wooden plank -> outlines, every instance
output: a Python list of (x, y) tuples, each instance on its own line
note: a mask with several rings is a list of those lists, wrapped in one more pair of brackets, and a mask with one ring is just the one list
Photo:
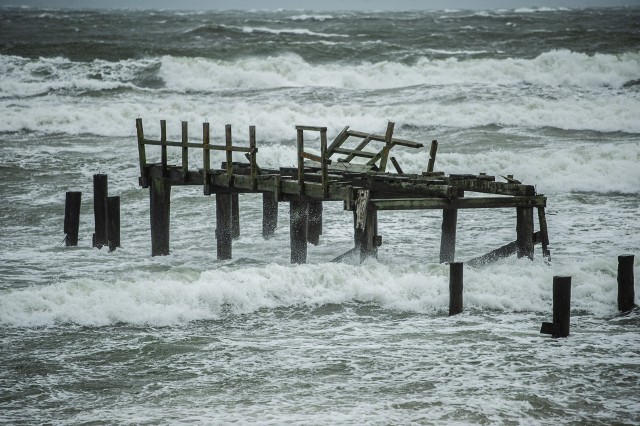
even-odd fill
[[(361, 152), (365, 154), (362, 150), (368, 145), (371, 140), (371, 138), (369, 137), (365, 137), (361, 143), (355, 148), (354, 152), (350, 153), (347, 157), (342, 160), (345, 162), (350, 162), (357, 154), (357, 152)], [(366, 153), (367, 155), (358, 155), (362, 157), (367, 157), (368, 155), (370, 153)], [(372, 154), (370, 155), (374, 155), (376, 154)]]
[[(356, 137), (365, 138), (370, 136), (372, 141), (386, 142), (385, 135), (370, 134), (368, 133), (357, 131), (352, 130), (348, 130), (348, 135)], [(397, 138), (393, 138), (392, 141), (393, 144), (407, 147), (412, 148), (420, 148), (424, 146), (423, 144), (412, 141)]]
[(467, 198), (454, 199), (450, 200), (443, 198), (421, 198), (399, 199), (373, 199), (371, 201), (378, 210), (405, 210), (428, 209), (439, 209), (456, 208), (461, 209), (484, 208), (501, 208), (534, 207), (545, 206), (546, 202), (546, 198), (542, 196), (534, 197), (489, 197)]
[(510, 256), (516, 253), (517, 249), (517, 241), (514, 241), (505, 245), (482, 256), (477, 257), (468, 261), (467, 263), (469, 266), (476, 267), (484, 266), (485, 265)]
[(465, 191), (468, 191), (500, 195), (519, 196), (535, 196), (535, 187), (531, 185), (526, 185), (510, 183), (488, 181), (488, 180), (477, 179), (474, 175), (472, 178), (466, 178), (454, 177), (452, 180), (451, 176), (447, 179), (450, 185), (454, 185), (459, 188)]
[(398, 162), (395, 157), (390, 157), (390, 159), (397, 173), (402, 175), (403, 174), (404, 174)]
[(538, 207), (538, 216), (540, 231), (540, 240), (542, 247), (543, 258), (546, 263), (549, 263), (551, 259), (550, 252), (548, 248), (549, 242), (548, 231), (545, 212), (545, 207)]
[(146, 156), (145, 143), (142, 120), (141, 118), (136, 118), (136, 127), (138, 143), (139, 162), (141, 183), (144, 184), (140, 186), (146, 187), (145, 171), (146, 163)]
[(389, 120), (387, 127), (385, 135), (385, 145), (381, 152), (379, 171), (382, 173), (385, 173), (390, 150), (393, 147), (392, 143), (392, 139), (395, 123)]
[(342, 130), (337, 136), (328, 148), (327, 151), (327, 158), (331, 157), (334, 151), (334, 149), (340, 147), (349, 136), (348, 132), (349, 126), (345, 126)]
[(340, 162), (349, 162), (352, 158), (356, 157), (372, 158), (376, 157), (377, 153), (374, 153), (365, 151), (361, 151), (356, 148), (356, 149), (336, 148), (333, 153), (342, 154), (347, 154), (350, 156)]
[(300, 155), (301, 155), (301, 157), (309, 160), (317, 162), (321, 165), (322, 163), (322, 157), (306, 152), (303, 151)]
[(316, 131), (320, 132), (325, 131), (326, 133), (327, 128), (325, 127), (315, 126), (311, 126), (297, 125), (295, 126), (296, 130), (309, 131)]

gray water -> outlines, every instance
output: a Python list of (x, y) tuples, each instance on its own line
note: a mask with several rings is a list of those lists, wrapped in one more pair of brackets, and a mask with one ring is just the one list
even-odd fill
[[(540, 9), (382, 13), (302, 11), (252, 12), (82, 11), (1, 8), (0, 13), (0, 303), (0, 421), (7, 423), (146, 423), (477, 424), (640, 424), (640, 316), (617, 313), (617, 255), (639, 253), (640, 161), (640, 62), (638, 9)], [(148, 191), (139, 188), (135, 120), (140, 116), (151, 139), (159, 136), (159, 119), (167, 119), (169, 138), (179, 139), (180, 120), (189, 120), (191, 138), (198, 142), (202, 122), (210, 121), (213, 140), (222, 140), (225, 124), (232, 123), (238, 144), (248, 143), (248, 125), (257, 125), (259, 164), (270, 167), (295, 165), (295, 124), (328, 126), (330, 141), (344, 126), (382, 134), (389, 119), (396, 122), (396, 136), (421, 142), (440, 141), (436, 171), (512, 175), (547, 195), (552, 264), (545, 265), (538, 247), (534, 261), (510, 258), (482, 268), (465, 267), (464, 314), (448, 318), (448, 266), (438, 264), (441, 212), (380, 212), (382, 243), (377, 260), (336, 264), (329, 261), (353, 246), (352, 215), (338, 203), (326, 203), (321, 244), (309, 247), (308, 265), (289, 265), (288, 205), (280, 203), (277, 235), (267, 242), (261, 238), (261, 196), (241, 195), (241, 236), (233, 245), (233, 261), (215, 260), (215, 202), (196, 186), (172, 189), (170, 256), (150, 257)], [(515, 239), (515, 211), (460, 211), (456, 257), (463, 262)], [(90, 248), (93, 230), (92, 175), (108, 173), (110, 194), (122, 197), (122, 247), (113, 252)], [(557, 340), (538, 334), (542, 322), (551, 320), (551, 283), (554, 275), (572, 276), (571, 337)], [(63, 244), (64, 192), (83, 191), (79, 247), (66, 249)], [(428, 151), (395, 148), (393, 154), (407, 172), (418, 173), (426, 169)], [(180, 163), (180, 151), (169, 151), (170, 162)], [(196, 168), (203, 157), (194, 151), (190, 159)], [(150, 162), (160, 155), (149, 147)]]

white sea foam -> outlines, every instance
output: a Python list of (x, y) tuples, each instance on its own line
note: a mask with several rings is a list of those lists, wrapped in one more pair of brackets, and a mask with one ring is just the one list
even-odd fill
[[(123, 322), (138, 325), (168, 325), (198, 320), (217, 319), (229, 314), (240, 314), (281, 307), (309, 307), (356, 302), (373, 304), (388, 309), (439, 315), (445, 313), (448, 306), (448, 267), (444, 265), (422, 265), (391, 267), (375, 262), (367, 262), (363, 267), (335, 264), (329, 268), (325, 265), (247, 267), (237, 270), (223, 268), (194, 275), (175, 272), (135, 275), (105, 283), (90, 279), (79, 279), (17, 290), (7, 290), (0, 296), (0, 324), (7, 326), (45, 326), (65, 323), (98, 326)], [(493, 309), (506, 311), (545, 312), (550, 310), (551, 285), (554, 271), (539, 263), (513, 260), (521, 273), (513, 275), (513, 264), (500, 264), (483, 271), (465, 268), (465, 308), (470, 309)], [(574, 277), (572, 307), (605, 317), (615, 312), (615, 294), (616, 284), (613, 265), (600, 265), (606, 272), (593, 272), (589, 266), (574, 265), (570, 271)]]
[(342, 34), (322, 33), (314, 32), (304, 28), (295, 28), (275, 29), (267, 27), (250, 27), (246, 26), (242, 27), (242, 31), (246, 33), (260, 32), (274, 34), (278, 35), (281, 34), (286, 34), (307, 35), (321, 37), (350, 37), (347, 35)]
[(313, 15), (305, 14), (299, 14), (301, 15), (296, 15), (288, 17), (288, 19), (295, 21), (322, 21), (334, 19), (334, 15), (320, 14), (311, 14)]

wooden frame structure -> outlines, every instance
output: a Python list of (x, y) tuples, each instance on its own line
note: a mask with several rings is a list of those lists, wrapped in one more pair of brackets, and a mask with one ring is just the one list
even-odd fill
[[(152, 255), (169, 255), (169, 215), (171, 186), (202, 185), (204, 195), (216, 194), (217, 252), (218, 259), (230, 259), (234, 225), (237, 221), (237, 209), (233, 209), (234, 197), (243, 193), (263, 193), (263, 236), (270, 239), (277, 226), (277, 202), (290, 202), (291, 258), (292, 263), (304, 263), (307, 259), (307, 241), (316, 244), (322, 231), (322, 202), (343, 201), (345, 210), (354, 211), (354, 249), (335, 258), (339, 260), (350, 254), (359, 253), (361, 259), (375, 255), (383, 239), (378, 235), (377, 212), (384, 210), (443, 210), (440, 262), (455, 261), (457, 214), (458, 209), (516, 208), (516, 240), (485, 255), (471, 260), (468, 264), (479, 265), (513, 254), (533, 259), (534, 245), (541, 244), (545, 261), (550, 259), (548, 234), (545, 213), (546, 197), (536, 193), (534, 186), (522, 184), (510, 176), (503, 182), (497, 182), (495, 177), (484, 174), (446, 175), (442, 172), (433, 172), (438, 142), (432, 140), (426, 172), (419, 174), (405, 174), (395, 158), (389, 155), (392, 147), (399, 146), (415, 149), (424, 147), (421, 143), (394, 138), (394, 122), (389, 122), (384, 135), (355, 131), (345, 127), (327, 147), (327, 127), (296, 126), (297, 165), (293, 168), (265, 169), (257, 165), (256, 127), (249, 127), (249, 147), (234, 146), (230, 125), (225, 125), (225, 145), (211, 144), (209, 123), (203, 123), (202, 142), (190, 142), (187, 123), (182, 121), (182, 140), (173, 142), (166, 139), (166, 121), (160, 121), (160, 140), (145, 138), (141, 119), (136, 119), (141, 187), (150, 188)], [(305, 150), (304, 132), (319, 132), (320, 147), (318, 155)], [(203, 150), (203, 166), (195, 170), (189, 170), (189, 149)], [(179, 165), (167, 165), (167, 147), (181, 147), (183, 162)], [(161, 162), (150, 164), (146, 161), (146, 146), (161, 146)], [(211, 151), (225, 151), (225, 161), (220, 168), (211, 168)], [(233, 152), (245, 153), (248, 163), (233, 162)], [(353, 150), (343, 147), (348, 138), (361, 140)], [(365, 150), (373, 142), (384, 143), (380, 151)], [(534, 232), (534, 207), (538, 212), (539, 231)], [(390, 160), (397, 173), (385, 172)], [(351, 163), (356, 158), (367, 159), (365, 164)], [(474, 197), (465, 197), (465, 193), (474, 193)]]

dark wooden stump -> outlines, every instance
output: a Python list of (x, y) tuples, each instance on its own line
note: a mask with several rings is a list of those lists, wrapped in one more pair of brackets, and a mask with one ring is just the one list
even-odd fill
[(82, 192), (66, 192), (64, 224), (65, 242), (65, 246), (77, 246), (78, 242), (79, 224)]
[(624, 312), (631, 310), (635, 307), (634, 274), (634, 255), (622, 255), (618, 257), (618, 273), (617, 277), (618, 287), (618, 307), (619, 311)]
[(264, 239), (269, 239), (273, 237), (275, 233), (277, 227), (278, 217), (278, 203), (276, 194), (272, 192), (263, 192), (263, 220), (262, 235)]
[(170, 227), (170, 203), (171, 183), (169, 179), (163, 178), (152, 178), (150, 188), (150, 210), (151, 230), (152, 256), (165, 255), (169, 255)]
[(540, 333), (551, 334), (553, 338), (561, 337), (565, 337), (569, 336), (570, 326), (571, 285), (571, 276), (553, 276), (553, 323), (543, 323)]
[(217, 251), (217, 260), (227, 260), (232, 258), (232, 203), (232, 194), (216, 193), (216, 229)]
[(322, 223), (323, 205), (322, 201), (310, 201), (309, 204), (308, 232), (307, 236), (308, 242), (314, 245), (319, 245), (319, 239), (322, 234)]
[(120, 196), (113, 196), (111, 197), (107, 197), (107, 235), (109, 251), (114, 251), (118, 247), (120, 247)]
[(440, 263), (454, 262), (455, 258), (456, 234), (458, 210), (456, 209), (443, 209), (443, 215), (442, 228), (440, 252)]
[(95, 231), (93, 235), (93, 247), (101, 248), (103, 246), (108, 244), (107, 234), (106, 211), (106, 201), (108, 193), (108, 176), (105, 174), (97, 174), (93, 176), (94, 202)]
[(449, 317), (463, 312), (463, 263), (459, 262), (450, 262), (449, 287), (450, 296), (449, 311)]
[(290, 233), (291, 255), (291, 263), (302, 264), (306, 263), (307, 257), (307, 238), (308, 216), (309, 204), (307, 201), (299, 200), (292, 200), (290, 203)]

